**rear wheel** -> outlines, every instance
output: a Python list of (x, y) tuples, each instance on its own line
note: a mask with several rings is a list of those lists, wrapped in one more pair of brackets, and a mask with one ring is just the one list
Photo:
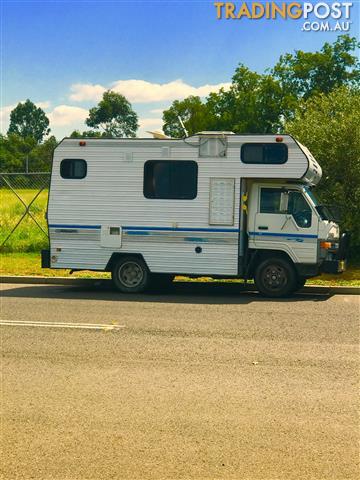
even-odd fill
[(143, 291), (147, 288), (149, 281), (149, 273), (145, 262), (140, 258), (130, 256), (121, 258), (114, 266), (112, 272), (112, 280), (117, 289), (125, 293), (138, 293)]
[(296, 287), (296, 274), (293, 267), (289, 261), (279, 257), (274, 257), (263, 260), (258, 266), (255, 273), (255, 283), (258, 290), (265, 296), (276, 298), (286, 296), (293, 292)]

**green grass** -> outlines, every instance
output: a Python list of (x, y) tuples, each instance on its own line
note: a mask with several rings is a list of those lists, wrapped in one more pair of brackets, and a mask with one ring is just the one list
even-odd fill
[(67, 277), (74, 277), (91, 278), (95, 277), (106, 278), (110, 278), (110, 274), (102, 272), (97, 273), (95, 272), (85, 271), (75, 272), (70, 276), (70, 270), (56, 269), (41, 269), (41, 255), (38, 253), (2, 253), (0, 260), (0, 274), (3, 275), (26, 276)]
[[(0, 275), (12, 275), (19, 276), (24, 275), (53, 277), (60, 276), (69, 277), (70, 275), (69, 270), (62, 270), (42, 269), (40, 254), (36, 253), (5, 253), (1, 255), (0, 270)], [(360, 264), (350, 266), (347, 271), (339, 275), (335, 275), (325, 274), (319, 277), (313, 278), (306, 283), (312, 285), (321, 285), (328, 286), (332, 285), (355, 286), (360, 286)], [(70, 277), (86, 278), (110, 278), (110, 274), (101, 272), (82, 271), (73, 273)], [(180, 276), (176, 279), (183, 281), (191, 281), (212, 282), (214, 280), (209, 277), (203, 277), (199, 279), (191, 279)], [(242, 282), (242, 280), (215, 280), (215, 281), (234, 282)]]
[[(26, 216), (7, 241), (1, 248), (1, 252), (38, 252), (47, 247), (48, 242), (47, 237), (39, 228), (30, 216)], [(0, 246), (4, 241), (13, 228), (25, 212), (25, 208), (13, 192), (6, 189), (0, 189), (0, 195), (1, 215), (0, 220), (1, 224), (0, 233)], [(43, 190), (40, 194), (30, 208), (30, 212), (43, 229), (47, 232), (47, 225), (45, 215), (48, 194), (48, 190)], [(39, 191), (36, 189), (20, 189), (15, 191), (24, 201), (27, 206)]]

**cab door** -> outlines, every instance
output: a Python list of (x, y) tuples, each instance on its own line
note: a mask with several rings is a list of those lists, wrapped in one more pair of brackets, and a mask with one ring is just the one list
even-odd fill
[(263, 186), (259, 185), (254, 193), (257, 197), (257, 211), (253, 217), (253, 229), (249, 234), (250, 238), (253, 239), (256, 248), (281, 250), (287, 252), (294, 262), (299, 263), (317, 263), (318, 218), (315, 212), (304, 196), (302, 191), (292, 188), (287, 187)]

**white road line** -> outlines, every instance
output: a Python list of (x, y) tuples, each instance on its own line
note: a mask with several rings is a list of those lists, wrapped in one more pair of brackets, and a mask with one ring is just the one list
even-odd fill
[(118, 330), (126, 327), (124, 325), (110, 324), (102, 324), (80, 323), (51, 322), (35, 321), (30, 321), (4, 320), (0, 320), (0, 326), (38, 327), (47, 328), (63, 328), (78, 329), (101, 330)]

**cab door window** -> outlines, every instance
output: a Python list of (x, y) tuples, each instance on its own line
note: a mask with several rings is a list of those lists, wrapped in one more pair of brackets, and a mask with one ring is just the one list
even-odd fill
[(311, 208), (305, 199), (301, 192), (293, 192), (295, 191), (289, 193), (288, 210), (288, 214), (292, 215), (297, 225), (302, 228), (308, 228), (311, 226), (312, 218), (312, 212)]
[(261, 188), (260, 201), (260, 213), (268, 213), (275, 214), (280, 213), (281, 190), (278, 188)]

